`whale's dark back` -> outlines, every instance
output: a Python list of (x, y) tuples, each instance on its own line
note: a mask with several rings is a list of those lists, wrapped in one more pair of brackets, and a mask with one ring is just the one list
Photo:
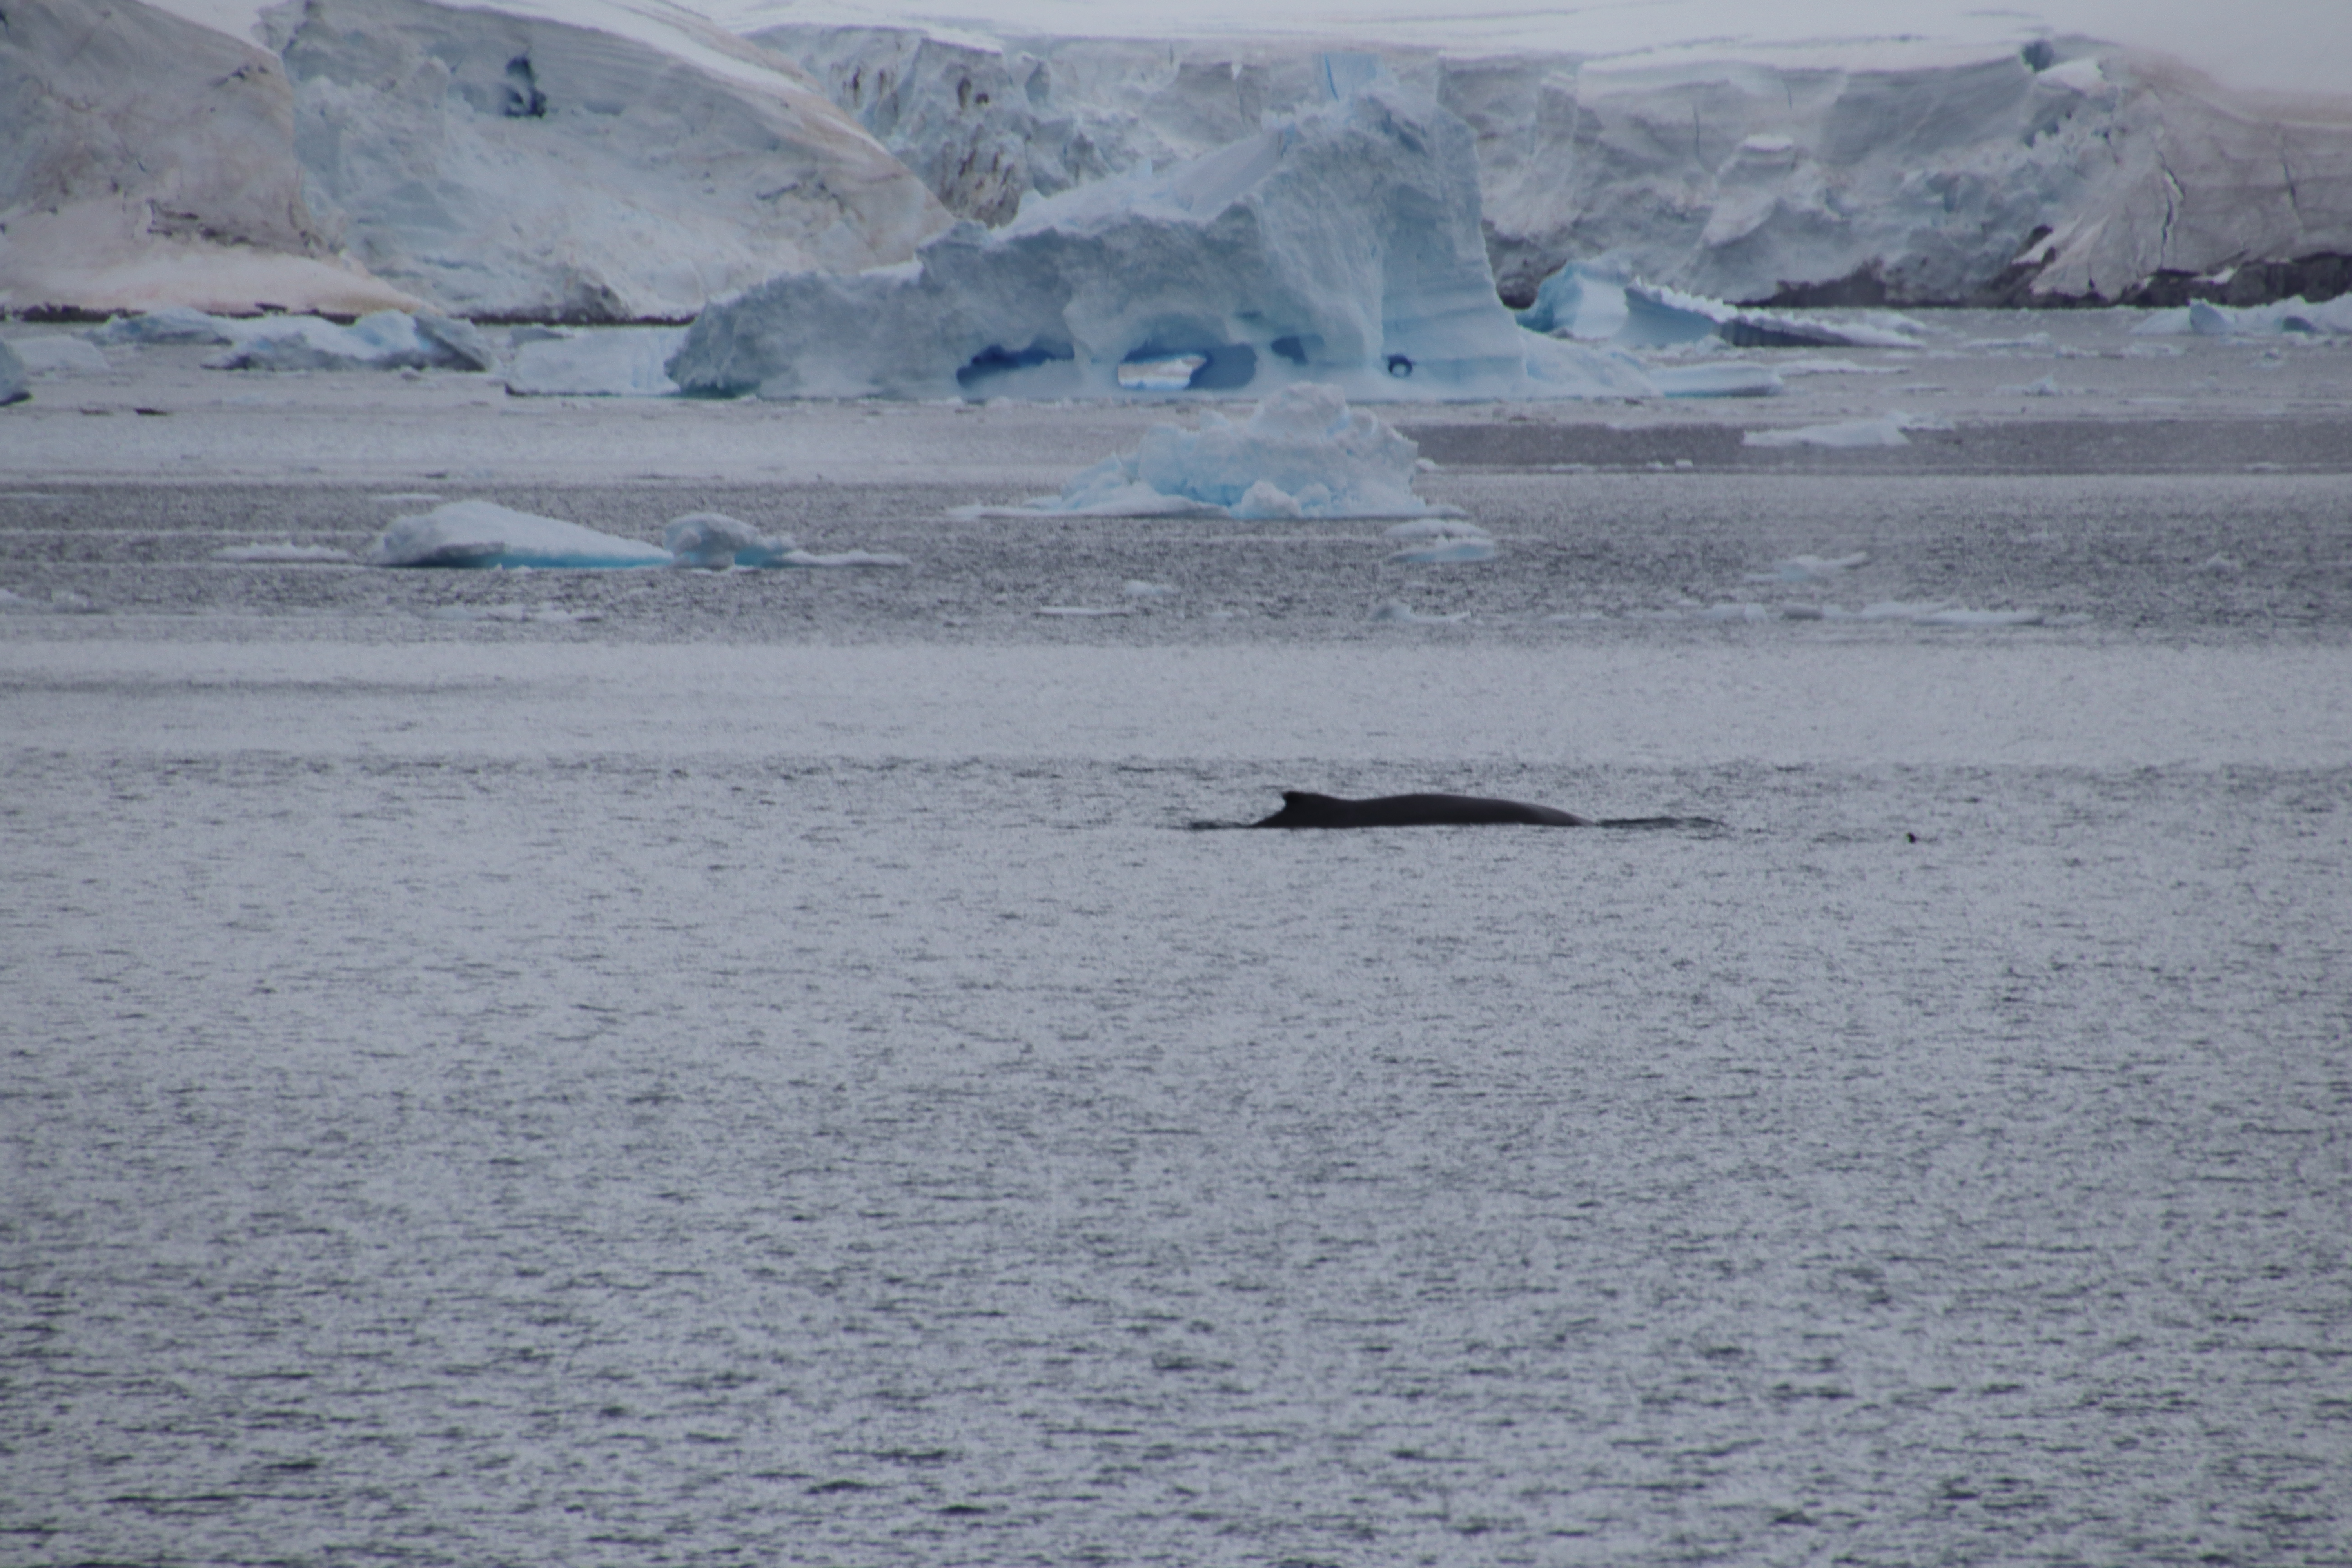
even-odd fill
[(1554, 808), (1506, 800), (1441, 794), (1415, 794), (1351, 801), (1309, 792), (1286, 791), (1283, 809), (1253, 826), (1261, 827), (1328, 828), (1444, 825), (1517, 824), (1567, 826), (1590, 826), (1589, 820)]

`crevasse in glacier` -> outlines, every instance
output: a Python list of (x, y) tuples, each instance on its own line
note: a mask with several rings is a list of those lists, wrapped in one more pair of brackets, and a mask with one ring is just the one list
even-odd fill
[(713, 395), (1054, 397), (1158, 391), (1265, 392), (1297, 380), (1332, 384), (1355, 399), (1646, 394), (1648, 384), (1633, 361), (1523, 331), (1496, 300), (1479, 227), (1479, 185), (1469, 131), (1456, 117), (1389, 77), (1367, 56), (1326, 58), (1326, 102), (1166, 172), (1145, 167), (1047, 199), (1032, 198), (1002, 231), (965, 222), (921, 247), (913, 262), (851, 276), (784, 275), (704, 310), (668, 369), (686, 392)]

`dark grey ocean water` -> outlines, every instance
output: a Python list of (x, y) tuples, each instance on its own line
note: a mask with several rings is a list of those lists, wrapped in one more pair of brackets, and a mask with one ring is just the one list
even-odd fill
[[(8, 1563), (2322, 1563), (2352, 1556), (2352, 529), (2340, 475), (1870, 475), (1466, 473), (1429, 481), (1502, 541), (1493, 563), (1405, 568), (1373, 527), (940, 521), (965, 489), (467, 491), (635, 533), (714, 503), (824, 547), (901, 551), (910, 568), (862, 574), (407, 574), (211, 559), (257, 536), (355, 548), (395, 509), (348, 488), (45, 486), (0, 508), (0, 1552)], [(1282, 788), (1492, 792), (1597, 814), (1705, 816), (1720, 827), (1633, 834), (1502, 827), (1292, 835), (1187, 831), (1268, 812)], [(1803, 553), (1870, 559), (1819, 584), (1752, 581)], [(2043, 614), (2034, 625), (1922, 625), (1934, 606)], [(1387, 602), (1454, 623), (1373, 622)]]

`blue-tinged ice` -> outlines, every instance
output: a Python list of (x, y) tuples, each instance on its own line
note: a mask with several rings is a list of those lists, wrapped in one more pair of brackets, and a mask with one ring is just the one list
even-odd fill
[(568, 521), (514, 510), (488, 501), (470, 500), (446, 503), (426, 513), (397, 518), (377, 541), (365, 558), (368, 564), (380, 566), (464, 568), (624, 568), (668, 566), (674, 557), (662, 547), (600, 532)]
[(789, 535), (762, 535), (753, 526), (720, 512), (697, 512), (676, 519), (666, 526), (662, 542), (677, 566), (722, 571), (740, 566), (758, 568), (778, 565), (797, 548)]
[(1447, 512), (1412, 492), (1419, 456), (1416, 445), (1367, 410), (1351, 408), (1336, 386), (1296, 383), (1267, 397), (1246, 420), (1237, 423), (1211, 410), (1195, 429), (1162, 424), (1147, 432), (1136, 453), (1108, 458), (1076, 474), (1057, 496), (1038, 499), (1022, 508), (961, 508), (962, 516), (1037, 512), (1111, 516), (1226, 516), (1240, 520), (1427, 518)]
[(2235, 309), (2196, 300), (2185, 307), (2154, 311), (2132, 329), (2135, 334), (2224, 336), (2289, 334), (2324, 336), (2352, 334), (2352, 295), (2345, 295), (2314, 305), (2299, 296), (2262, 306)]
[(665, 368), (686, 337), (685, 328), (603, 328), (570, 333), (542, 332), (516, 342), (503, 377), (509, 392), (521, 395), (664, 396), (679, 391)]
[(1885, 310), (1850, 313), (1834, 319), (1783, 310), (1742, 306), (1639, 280), (1609, 261), (1569, 264), (1543, 280), (1534, 303), (1516, 318), (1527, 330), (1637, 349), (1664, 349), (1716, 341), (1739, 347), (1916, 347), (1929, 331), (1916, 319)]
[(928, 243), (910, 263), (850, 276), (789, 274), (704, 310), (667, 370), (689, 395), (768, 396), (1035, 397), (1269, 392), (1300, 381), (1336, 384), (1356, 400), (1645, 395), (1651, 388), (1632, 361), (1524, 331), (1497, 300), (1484, 243), (1474, 137), (1461, 119), (1352, 56), (1329, 65), (1326, 103), (1198, 158), (1160, 171), (1143, 164), (1116, 177), (1027, 202), (1003, 230), (964, 222)]
[(208, 368), (285, 371), (406, 368), (486, 371), (497, 368), (497, 355), (486, 338), (467, 321), (432, 314), (386, 310), (365, 316), (347, 327), (314, 315), (280, 315), (254, 318), (220, 317), (185, 306), (112, 320), (86, 335), (93, 342), (109, 345), (226, 344), (227, 352), (205, 362)]

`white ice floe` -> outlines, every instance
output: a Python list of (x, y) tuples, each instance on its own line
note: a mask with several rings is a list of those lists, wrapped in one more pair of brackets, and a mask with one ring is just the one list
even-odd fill
[(1368, 618), (1377, 624), (1444, 625), (1462, 623), (1469, 618), (1468, 612), (1436, 614), (1417, 612), (1400, 601), (1391, 600), (1377, 605)]
[(788, 535), (762, 535), (752, 526), (720, 512), (698, 512), (677, 518), (666, 525), (662, 542), (678, 567), (724, 571), (738, 566), (759, 568), (779, 565), (797, 549), (794, 540)]
[(1878, 418), (1745, 432), (1743, 445), (1759, 447), (1816, 447), (1835, 449), (1864, 449), (1908, 447), (1906, 430), (1949, 427), (1941, 421), (1894, 411)]
[(60, 335), (48, 335), (16, 339), (9, 344), (27, 373), (36, 375), (65, 375), (103, 374), (111, 368), (102, 353), (93, 344), (80, 338)]
[(368, 564), (380, 566), (474, 568), (617, 568), (667, 566), (673, 561), (670, 552), (660, 547), (597, 531), (568, 521), (521, 512), (480, 500), (448, 502), (426, 513), (399, 518), (381, 536), (365, 559)]
[[(1832, 604), (1819, 606), (1818, 618), (1832, 621), (1895, 622), (1922, 626), (1964, 628), (1993, 628), (2047, 625), (2052, 618), (2043, 611), (2029, 608), (2000, 610), (1967, 608), (1940, 601), (1879, 601), (1851, 612)], [(1783, 611), (1793, 618), (1817, 618), (1808, 606), (1801, 614), (1790, 614), (1801, 607), (1791, 606)]]
[(1130, 579), (1123, 584), (1122, 592), (1128, 596), (1133, 598), (1154, 598), (1172, 595), (1176, 591), (1171, 585), (1157, 582)]
[(1336, 387), (1297, 383), (1266, 398), (1246, 420), (1237, 423), (1212, 410), (1194, 429), (1162, 424), (1147, 432), (1136, 453), (1105, 459), (1074, 477), (1060, 494), (1014, 508), (962, 507), (955, 515), (965, 517), (1050, 513), (1132, 517), (1222, 515), (1240, 520), (1428, 518), (1445, 512), (1412, 492), (1417, 447), (1369, 411), (1350, 408)]
[(665, 367), (686, 338), (685, 328), (604, 328), (567, 333), (534, 335), (516, 343), (503, 375), (509, 392), (524, 395), (663, 396), (678, 391)]
[(216, 316), (191, 306), (175, 305), (151, 311), (115, 317), (86, 334), (92, 342), (105, 345), (225, 344), (235, 342), (239, 330), (251, 324), (247, 321)]
[(353, 559), (349, 552), (331, 546), (297, 544), (287, 542), (266, 542), (224, 547), (212, 552), (212, 559), (229, 563), (349, 563)]
[(1827, 581), (1866, 563), (1870, 558), (1866, 552), (1857, 552), (1838, 558), (1822, 558), (1811, 555), (1799, 555), (1776, 563), (1767, 571), (1748, 574), (1745, 580), (1757, 583), (1799, 584)]
[(1206, 393), (1267, 392), (1299, 381), (1335, 384), (1358, 400), (1646, 395), (1650, 385), (1633, 361), (1523, 331), (1496, 299), (1479, 225), (1479, 191), (1472, 133), (1459, 119), (1384, 75), (1332, 72), (1325, 103), (1165, 172), (1146, 167), (1026, 205), (1003, 230), (964, 223), (924, 246), (910, 264), (852, 276), (786, 275), (704, 310), (667, 369), (685, 391), (709, 395), (1064, 397), (1181, 388)]
[(313, 316), (278, 316), (226, 323), (230, 346), (226, 353), (204, 362), (208, 369), (278, 371), (374, 369), (439, 369), (475, 372), (496, 369), (497, 355), (485, 337), (468, 322), (429, 314), (388, 310), (367, 315), (347, 327)]

